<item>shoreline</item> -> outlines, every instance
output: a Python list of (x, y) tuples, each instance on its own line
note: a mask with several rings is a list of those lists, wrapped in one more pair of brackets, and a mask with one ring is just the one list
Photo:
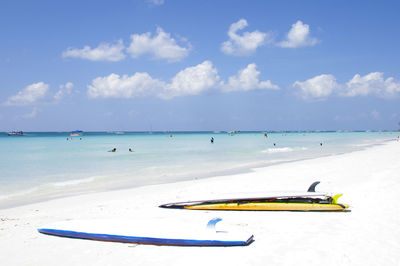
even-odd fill
[[(392, 141), (360, 151), (338, 155), (294, 162), (254, 169), (248, 173), (140, 187), (121, 190), (87, 194), (0, 210), (0, 259), (4, 265), (80, 265), (85, 264), (108, 265), (134, 265), (203, 265), (207, 264), (262, 265), (267, 261), (272, 265), (365, 265), (399, 265), (400, 231), (398, 227), (400, 220), (400, 203), (397, 199), (400, 188), (398, 155), (400, 151), (400, 142)], [(46, 224), (69, 220), (106, 219), (149, 220), (171, 226), (176, 226), (182, 223), (205, 225), (208, 220), (220, 216), (226, 224), (233, 228), (254, 234), (255, 242), (246, 247), (226, 248), (194, 247), (187, 248), (163, 246), (137, 245), (61, 238), (39, 234), (36, 229)], [(226, 196), (263, 193), (278, 191), (305, 191), (311, 183), (317, 180), (321, 182), (316, 191), (345, 193), (339, 202), (349, 204), (352, 211), (347, 213), (273, 212), (171, 210), (159, 208), (159, 204), (191, 200), (220, 198)], [(23, 251), (24, 256), (15, 255)]]
[[(328, 154), (310, 154), (303, 158), (280, 159), (264, 162), (260, 161), (230, 168), (209, 172), (186, 174), (177, 174), (166, 180), (162, 179), (142, 184), (133, 184), (131, 180), (113, 187), (113, 184), (105, 188), (103, 183), (98, 184), (94, 189), (89, 184), (96, 181), (96, 176), (92, 176), (81, 179), (71, 180), (45, 184), (22, 191), (16, 192), (5, 196), (2, 200), (0, 196), (0, 211), (11, 208), (18, 207), (35, 203), (39, 203), (53, 200), (89, 194), (98, 193), (143, 187), (154, 185), (160, 185), (185, 181), (199, 180), (217, 177), (227, 176), (250, 173), (254, 171), (254, 169), (267, 167), (300, 161), (304, 161), (350, 153), (364, 150), (372, 148), (376, 146), (383, 145), (388, 142), (397, 140), (395, 139), (386, 139), (374, 143), (370, 143), (361, 145), (353, 146), (352, 150), (332, 153)], [(46, 196), (41, 195), (38, 199), (37, 191), (43, 190), (43, 187), (51, 187), (59, 192), (58, 194), (50, 194)], [(79, 191), (75, 186), (79, 184), (88, 185)], [(9, 200), (11, 198), (15, 199)]]

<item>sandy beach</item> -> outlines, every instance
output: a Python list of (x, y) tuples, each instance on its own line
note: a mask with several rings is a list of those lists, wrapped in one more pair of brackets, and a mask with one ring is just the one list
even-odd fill
[(0, 266), (159, 266), (400, 266), (400, 89), (399, 54), (400, 1), (264, 1), (197, 1), (144, 0), (102, 1), (21, 1), (2, 1), (0, 11), (0, 143)]
[[(0, 210), (0, 265), (275, 265), (400, 265), (400, 203), (397, 199), (400, 188), (400, 143), (395, 140), (363, 150), (332, 156), (280, 164), (253, 170), (247, 173), (188, 181), (76, 196)], [(205, 223), (213, 217), (221, 217), (228, 227), (254, 234), (255, 241), (250, 245), (242, 247), (182, 247), (139, 245), (61, 238), (39, 234), (36, 229), (51, 222), (82, 219), (149, 219), (173, 226), (186, 223)], [(275, 212), (237, 212), (174, 210), (158, 208), (162, 203), (251, 195), (281, 191), (305, 191), (313, 181), (321, 181), (317, 191), (345, 194), (339, 201), (350, 205), (352, 211), (347, 213)]]

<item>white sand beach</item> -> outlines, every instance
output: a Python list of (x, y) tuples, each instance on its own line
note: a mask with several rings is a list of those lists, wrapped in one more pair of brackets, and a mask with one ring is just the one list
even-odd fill
[[(293, 162), (255, 169), (251, 172), (196, 180), (90, 194), (58, 199), (7, 209), (0, 210), (0, 265), (152, 265), (325, 265), (400, 265), (400, 203), (399, 199), (400, 185), (400, 142), (392, 141), (384, 144), (351, 153)], [(172, 227), (194, 222), (206, 224), (208, 220), (220, 216), (229, 227), (253, 234), (255, 240), (250, 246), (236, 247), (184, 247), (139, 245), (72, 239), (49, 236), (38, 233), (37, 228), (52, 222), (81, 219), (152, 219)], [(282, 191), (305, 191), (313, 181), (321, 181), (317, 191), (345, 194), (338, 202), (349, 204), (352, 211), (344, 213), (296, 212), (199, 211), (158, 208), (159, 204), (200, 199), (208, 199)]]

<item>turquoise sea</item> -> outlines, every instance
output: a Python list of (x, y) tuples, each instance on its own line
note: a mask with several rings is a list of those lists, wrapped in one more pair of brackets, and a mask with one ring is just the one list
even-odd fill
[[(68, 132), (27, 132), (22, 136), (9, 136), (5, 133), (0, 133), (0, 208), (2, 208), (76, 194), (93, 192), (194, 179), (243, 171), (247, 171), (251, 168), (284, 162), (318, 157), (358, 150), (397, 138), (399, 132), (269, 132), (265, 138), (264, 132), (243, 132), (232, 134), (224, 132), (86, 132), (81, 136), (70, 137)], [(117, 152), (107, 152), (115, 147)], [(213, 136), (214, 143), (209, 142)]]

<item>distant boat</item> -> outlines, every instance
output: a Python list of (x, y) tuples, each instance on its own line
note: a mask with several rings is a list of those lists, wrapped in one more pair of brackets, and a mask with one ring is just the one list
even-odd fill
[(10, 136), (23, 136), (24, 135), (23, 131), (13, 131), (6, 133)]
[(239, 130), (235, 130), (234, 131), (230, 131), (226, 132), (228, 133), (232, 136), (241, 132)]
[(83, 135), (83, 131), (77, 130), (73, 131), (71, 131), (70, 134), (70, 136), (82, 136)]

